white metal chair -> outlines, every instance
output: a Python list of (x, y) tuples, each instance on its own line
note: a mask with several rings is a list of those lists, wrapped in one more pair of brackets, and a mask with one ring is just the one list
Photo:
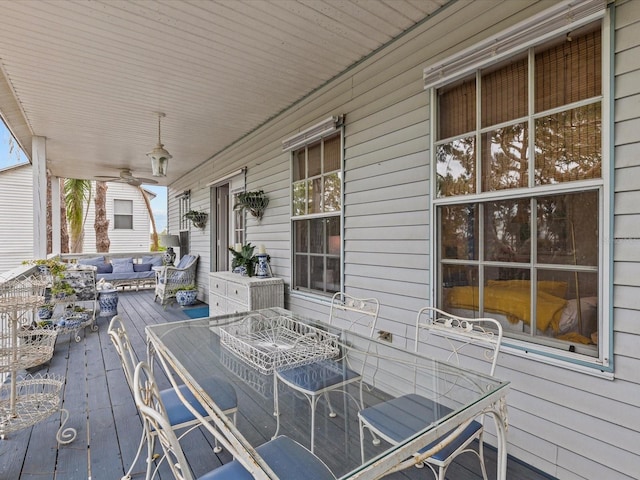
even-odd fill
[[(133, 350), (122, 317), (115, 315), (109, 325), (108, 332), (120, 358), (125, 377), (133, 396), (135, 391), (134, 372), (138, 361)], [(181, 430), (186, 429), (179, 438), (201, 425), (201, 420), (195, 417), (181, 400), (179, 395), (174, 388), (168, 388), (159, 392), (168, 415), (168, 421), (172, 430)], [(121, 480), (129, 480), (145, 443), (147, 444), (147, 457), (146, 480), (152, 479), (159, 465), (153, 470), (152, 466), (154, 458), (155, 438), (158, 430), (148, 430), (144, 427), (136, 455), (128, 470)], [(235, 424), (237, 408), (237, 398), (235, 390), (230, 382), (216, 378), (216, 393), (215, 402), (227, 415), (231, 415)], [(180, 393), (199, 414), (207, 420), (208, 414), (192, 393), (185, 385), (180, 385)], [(215, 453), (221, 451), (216, 439)]]
[[(143, 417), (148, 429), (158, 432), (158, 439), (168, 460), (168, 464), (176, 480), (193, 480), (193, 476), (178, 439), (170, 423), (162, 394), (158, 390), (149, 367), (145, 362), (140, 362), (136, 367), (134, 375), (134, 395), (136, 404)], [(283, 480), (296, 480), (303, 477), (315, 480), (335, 480), (335, 477), (324, 463), (301, 445), (285, 436), (280, 436), (256, 448), (256, 451), (279, 478)], [(238, 460), (234, 460), (199, 477), (199, 480), (253, 480), (253, 476)]]
[[(336, 414), (329, 399), (328, 392), (336, 390), (344, 390), (350, 384), (362, 380), (362, 372), (353, 370), (343, 358), (325, 360), (306, 365), (276, 371), (274, 385), (274, 408), (277, 421), (276, 436), (279, 428), (279, 405), (278, 382), (282, 382), (294, 390), (303, 394), (310, 404), (311, 422), (311, 429), (310, 450), (314, 452), (315, 428), (315, 416), (317, 404), (320, 397), (324, 396), (327, 401), (330, 411), (329, 416), (333, 418)], [(350, 330), (359, 328), (371, 338), (375, 332), (379, 310), (379, 301), (374, 298), (357, 298), (337, 291), (332, 298), (329, 320), (330, 325)]]
[[(483, 352), (484, 358), (490, 366), (489, 373), (493, 377), (502, 339), (502, 325), (492, 318), (464, 318), (453, 315), (432, 307), (425, 307), (419, 311), (416, 320), (414, 350), (418, 352), (421, 341), (420, 333), (432, 334), (444, 339), (443, 346), (451, 351), (446, 360), (460, 364), (461, 357), (471, 353), (461, 351), (471, 345), (478, 346)], [(401, 396), (359, 411), (361, 452), (364, 463), (364, 428), (369, 429), (391, 444), (397, 444), (421, 430), (451, 409), (430, 398), (413, 393)], [(457, 436), (450, 431), (415, 454), (417, 467), (426, 464), (438, 480), (444, 480), (447, 468), (458, 455), (465, 452), (473, 452), (480, 460), (483, 478), (487, 480), (483, 454), (483, 420), (472, 420)], [(484, 363), (475, 361), (474, 370), (478, 371)], [(478, 451), (472, 448), (471, 443), (478, 439)], [(430, 456), (422, 455), (433, 449), (437, 452)], [(438, 450), (440, 442), (445, 446)]]

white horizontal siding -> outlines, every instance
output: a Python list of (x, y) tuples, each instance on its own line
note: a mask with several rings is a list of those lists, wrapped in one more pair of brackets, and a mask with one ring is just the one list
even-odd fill
[[(106, 213), (109, 224), (110, 253), (150, 250), (150, 218), (143, 198), (138, 188), (127, 184), (110, 181), (107, 185)], [(87, 214), (85, 226), (85, 236), (83, 246), (83, 253), (96, 252), (96, 238), (94, 226), (95, 216), (95, 182), (92, 182), (92, 197)], [(114, 201), (116, 200), (132, 200), (133, 212), (133, 229), (114, 229)]]
[[(376, 295), (381, 301), (380, 323), (394, 334), (394, 343), (407, 347), (416, 311), (430, 301), (429, 174), (429, 97), (422, 89), (422, 68), (506, 28), (555, 2), (459, 2), (448, 6), (446, 12), (414, 30), (234, 144), (172, 186), (175, 193), (189, 188), (203, 206), (210, 193), (204, 185), (226, 172), (247, 166), (247, 190), (262, 189), (272, 200), (261, 223), (248, 217), (248, 241), (267, 246), (275, 273), (290, 283), (289, 156), (281, 151), (281, 140), (331, 115), (345, 114), (345, 289), (358, 296)], [(640, 147), (640, 62), (635, 54), (640, 46), (640, 2), (621, 2), (616, 15), (615, 129), (612, 133), (615, 151), (614, 288), (613, 348), (616, 379), (612, 381), (507, 353), (501, 354), (496, 375), (510, 381), (513, 389), (509, 397), (509, 453), (561, 479), (636, 478), (640, 469), (640, 407), (638, 403), (640, 360), (639, 286), (640, 246), (640, 158), (636, 153)], [(299, 295), (287, 295), (287, 307), (316, 318), (327, 318), (327, 301)], [(198, 254), (208, 255), (210, 243), (197, 241)], [(175, 215), (169, 224), (176, 225)]]
[[(31, 164), (18, 167), (0, 170), (0, 273), (20, 265), (22, 261), (33, 258), (33, 185)], [(108, 183), (107, 196), (107, 215), (110, 222), (108, 235), (111, 241), (110, 252), (150, 251), (150, 220), (145, 204), (137, 188), (125, 184), (115, 183)], [(115, 199), (133, 200), (133, 208), (134, 228), (129, 230), (113, 230), (113, 201)], [(85, 234), (83, 249), (85, 253), (96, 252), (94, 223), (95, 215), (95, 187), (93, 187), (93, 193), (85, 222)]]
[(22, 261), (33, 258), (33, 181), (31, 164), (0, 170), (0, 274), (21, 265)]

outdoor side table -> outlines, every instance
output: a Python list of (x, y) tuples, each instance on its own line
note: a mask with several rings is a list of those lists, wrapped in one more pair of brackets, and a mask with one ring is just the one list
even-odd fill
[(106, 316), (111, 317), (117, 315), (118, 298), (118, 294), (117, 289), (104, 289), (98, 291), (98, 297), (99, 309), (100, 311), (99, 316)]

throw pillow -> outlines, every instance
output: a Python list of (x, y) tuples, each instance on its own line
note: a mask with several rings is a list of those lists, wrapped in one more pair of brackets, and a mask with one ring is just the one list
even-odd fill
[(151, 271), (152, 267), (152, 263), (143, 263), (139, 264), (133, 264), (133, 268), (134, 272), (144, 272)]
[(77, 263), (81, 265), (90, 265), (95, 266), (104, 265), (105, 261), (104, 256), (97, 256), (99, 257), (83, 258), (79, 259), (78, 258)]
[(133, 266), (133, 258), (112, 258), (111, 261), (113, 268), (113, 273), (130, 273), (134, 271)]
[(108, 274), (113, 272), (113, 266), (109, 263), (104, 263), (100, 265), (97, 265), (97, 273), (100, 274)]
[(180, 268), (178, 269), (184, 268), (192, 261), (194, 257), (191, 255), (184, 255), (180, 260), (176, 268)]
[(151, 255), (147, 256), (143, 256), (141, 260), (141, 264), (150, 264), (153, 266), (163, 266), (163, 262), (162, 257), (161, 255)]

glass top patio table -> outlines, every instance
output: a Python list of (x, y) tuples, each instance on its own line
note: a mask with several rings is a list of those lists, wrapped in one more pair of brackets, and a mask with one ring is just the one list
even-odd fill
[[(507, 382), (397, 347), (387, 342), (369, 339), (350, 331), (337, 329), (280, 308), (146, 326), (150, 354), (159, 360), (174, 386), (183, 382), (190, 388), (214, 420), (217, 429), (205, 423), (210, 432), (258, 479), (273, 479), (277, 478), (255, 449), (276, 434), (273, 399), (273, 370), (334, 358), (347, 362), (350, 368), (363, 373), (362, 390), (357, 382), (344, 391), (331, 393), (331, 402), (338, 416), (330, 419), (326, 402), (320, 401), (316, 412), (315, 453), (339, 479), (368, 479), (379, 478), (443, 435), (486, 412), (493, 416), (498, 442), (498, 479), (506, 479), (506, 396), (509, 386)], [(415, 393), (434, 400), (443, 407), (425, 427), (396, 446), (383, 441), (374, 446), (369, 430), (364, 433), (365, 461), (361, 459), (358, 413), (362, 403), (365, 408), (401, 395)], [(278, 434), (287, 436), (310, 448), (310, 408), (308, 402), (280, 383), (278, 390), (280, 418)], [(210, 394), (216, 377), (232, 381), (238, 395), (238, 420), (236, 425), (212, 402)], [(309, 339), (319, 339), (315, 347)], [(289, 329), (284, 334), (278, 328)]]

